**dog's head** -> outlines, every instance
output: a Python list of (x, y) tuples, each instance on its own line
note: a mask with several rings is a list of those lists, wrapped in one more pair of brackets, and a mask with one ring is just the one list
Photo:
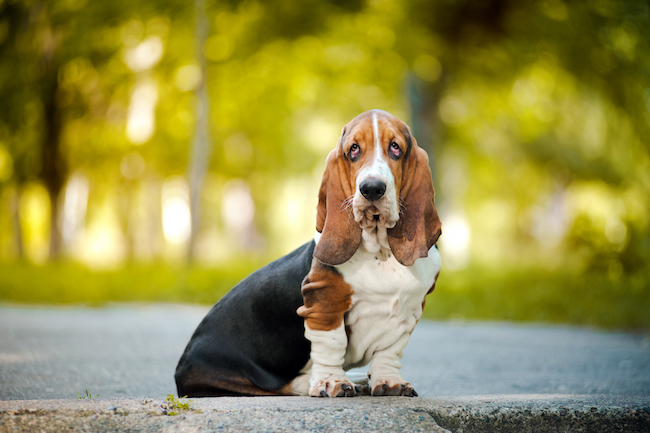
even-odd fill
[(322, 234), (313, 255), (324, 264), (337, 265), (350, 259), (360, 245), (362, 229), (386, 228), (390, 247), (397, 260), (405, 266), (411, 266), (418, 258), (426, 256), (441, 234), (441, 225), (434, 202), (434, 191), (426, 152), (418, 147), (406, 124), (394, 116), (382, 110), (372, 110), (360, 114), (344, 127), (336, 148), (329, 153), (320, 189), (317, 218), (317, 230)]

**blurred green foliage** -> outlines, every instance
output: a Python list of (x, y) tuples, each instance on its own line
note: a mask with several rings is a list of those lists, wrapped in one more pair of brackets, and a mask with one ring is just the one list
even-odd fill
[(439, 288), (428, 298), (424, 317), (439, 319), (523, 321), (572, 324), (577, 325), (645, 331), (650, 331), (650, 298), (647, 291), (648, 271), (630, 273), (615, 280), (600, 272), (586, 272), (582, 269), (562, 268), (551, 271), (544, 267), (521, 267), (489, 268), (477, 266), (460, 271), (453, 271), (440, 275)]
[(0, 299), (7, 302), (62, 305), (81, 304), (101, 307), (110, 302), (179, 302), (213, 304), (233, 287), (253, 269), (264, 264), (242, 260), (227, 267), (221, 268), (210, 268), (174, 266), (165, 263), (128, 266), (118, 270), (90, 270), (82, 265), (69, 262), (36, 266), (24, 263), (4, 264), (0, 265)]
[[(213, 302), (237, 280), (267, 260), (298, 247), (313, 234), (317, 188), (327, 152), (335, 145), (342, 126), (360, 111), (383, 107), (409, 123), (420, 145), (430, 153), (444, 233), (440, 245), (445, 270), (427, 314), (442, 317), (567, 321), (574, 323), (646, 328), (649, 320), (650, 201), (650, 6), (643, 0), (537, 1), (491, 0), (481, 1), (311, 0), (299, 2), (145, 0), (98, 2), (83, 0), (0, 0), (0, 299), (19, 302), (88, 302), (141, 300)], [(209, 137), (205, 173), (198, 173), (190, 158), (200, 136)], [(190, 207), (192, 177), (203, 181), (197, 208)], [(209, 127), (201, 131), (201, 114), (208, 115)], [(188, 254), (188, 242), (196, 242), (195, 254)], [(183, 268), (188, 256), (196, 263)]]
[[(650, 331), (650, 299), (647, 295), (646, 283), (650, 276), (647, 272), (630, 274), (613, 281), (603, 274), (585, 273), (579, 269), (559, 269), (552, 272), (540, 267), (490, 268), (474, 266), (460, 271), (446, 271), (441, 274), (435, 291), (428, 296), (424, 314), (425, 318), (440, 320), (504, 320), (522, 322), (526, 321), (569, 324), (605, 328)], [(63, 305), (75, 305), (79, 304), (102, 307), (112, 302), (166, 302), (213, 304), (253, 270), (264, 265), (264, 261), (252, 262), (241, 260), (228, 267), (208, 268), (198, 266), (177, 267), (162, 263), (155, 265), (131, 265), (118, 270), (89, 271), (86, 267), (71, 263), (62, 263), (37, 266), (26, 264), (0, 265), (0, 299), (6, 302)]]

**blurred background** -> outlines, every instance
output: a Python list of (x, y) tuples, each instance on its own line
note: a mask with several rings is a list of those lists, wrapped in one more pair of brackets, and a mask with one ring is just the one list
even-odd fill
[(212, 303), (253, 270), (301, 245), (313, 236), (318, 187), (327, 154), (334, 147), (343, 125), (362, 111), (382, 107), (410, 124), (419, 144), (429, 152), (443, 228), (440, 244), (444, 269), (424, 315), (431, 318), (557, 322), (650, 331), (650, 5), (642, 0), (537, 1), (493, 0), (300, 0), (267, 1), (157, 0), (0, 0), (0, 302), (102, 305), (112, 301)]

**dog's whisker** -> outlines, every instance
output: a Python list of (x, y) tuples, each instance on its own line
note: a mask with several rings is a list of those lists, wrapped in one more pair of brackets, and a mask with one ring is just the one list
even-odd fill
[(342, 210), (346, 210), (351, 207), (353, 203), (354, 195), (351, 195), (342, 202), (341, 207)]
[(404, 215), (407, 209), (405, 205), (400, 201), (398, 201), (398, 213), (400, 216)]

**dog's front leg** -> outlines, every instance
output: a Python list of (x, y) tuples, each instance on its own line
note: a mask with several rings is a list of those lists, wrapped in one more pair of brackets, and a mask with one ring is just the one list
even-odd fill
[(354, 396), (356, 393), (354, 384), (347, 378), (343, 369), (343, 364), (348, 342), (344, 322), (344, 313), (350, 309), (352, 290), (337, 270), (314, 259), (309, 273), (305, 278), (302, 284), (302, 290), (304, 305), (298, 309), (297, 313), (305, 319), (305, 336), (311, 343), (311, 360), (313, 364), (311, 372), (309, 395), (315, 397), (333, 397)]
[(380, 351), (374, 352), (369, 370), (370, 383), (369, 383), (372, 396), (417, 396), (417, 394), (409, 382), (402, 378), (401, 371), (401, 359), (403, 355), (403, 351), (407, 344), (410, 337), (410, 333), (402, 333), (392, 345)]

